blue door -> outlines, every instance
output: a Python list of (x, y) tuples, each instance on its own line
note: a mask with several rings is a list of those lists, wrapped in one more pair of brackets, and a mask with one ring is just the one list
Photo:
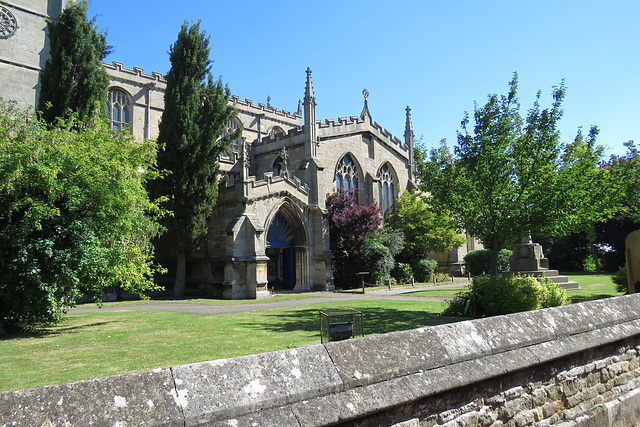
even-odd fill
[(290, 290), (294, 288), (296, 280), (296, 269), (294, 239), (293, 232), (289, 224), (279, 212), (272, 221), (267, 234), (266, 248), (270, 259), (268, 271), (272, 272), (269, 275), (270, 287), (281, 288)]
[(295, 285), (296, 274), (295, 263), (295, 248), (289, 247), (282, 249), (283, 265), (283, 283), (284, 289), (292, 290)]

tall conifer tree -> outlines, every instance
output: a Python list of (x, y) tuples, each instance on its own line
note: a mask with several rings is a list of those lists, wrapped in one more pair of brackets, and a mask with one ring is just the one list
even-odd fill
[(228, 105), (229, 89), (223, 86), (221, 81), (214, 82), (210, 71), (209, 48), (209, 39), (199, 28), (200, 22), (188, 26), (185, 21), (179, 33), (177, 41), (170, 48), (171, 69), (166, 76), (165, 107), (159, 128), (158, 142), (161, 147), (158, 156), (158, 168), (171, 172), (162, 180), (154, 182), (150, 191), (156, 196), (167, 195), (169, 200), (167, 208), (173, 212), (173, 216), (166, 218), (167, 236), (176, 252), (177, 260), (174, 291), (176, 297), (183, 296), (185, 281), (185, 259), (188, 252), (199, 250), (206, 240), (210, 216), (217, 201), (218, 187), (219, 155), (229, 150), (229, 142), (238, 137), (239, 130), (222, 138), (228, 122), (236, 116), (236, 110)]
[(38, 108), (46, 122), (53, 123), (57, 117), (66, 117), (69, 110), (78, 114), (80, 121), (90, 118), (97, 102), (106, 110), (106, 104), (109, 79), (102, 61), (111, 50), (106, 41), (106, 36), (98, 31), (94, 20), (88, 21), (87, 16), (88, 3), (84, 1), (68, 5), (61, 14), (58, 21), (51, 21), (48, 25), (48, 33), (50, 44), (50, 57), (47, 61), (41, 75), (41, 88)]

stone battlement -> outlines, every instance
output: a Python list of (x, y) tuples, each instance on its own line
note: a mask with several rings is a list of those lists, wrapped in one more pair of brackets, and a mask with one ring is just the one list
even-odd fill
[(123, 64), (114, 60), (112, 64), (104, 63), (105, 68), (109, 71), (113, 71), (117, 72), (122, 73), (131, 77), (138, 77), (144, 79), (152, 80), (156, 82), (161, 82), (166, 83), (164, 76), (160, 73), (156, 72), (152, 72), (152, 74), (146, 74), (142, 68), (136, 67), (129, 69), (125, 68)]
[(283, 175), (273, 175), (273, 172), (265, 172), (262, 180), (257, 180), (255, 176), (250, 176), (244, 184), (249, 186), (249, 192), (248, 196), (249, 200), (256, 200), (283, 194), (287, 193), (295, 199), (304, 203), (308, 203), (308, 198), (310, 189), (307, 183), (303, 183), (297, 176), (287, 177)]
[(349, 118), (345, 117), (339, 117), (337, 122), (332, 118), (327, 119), (323, 122), (319, 120), (315, 121), (318, 128), (318, 138), (321, 140), (324, 136), (329, 137), (341, 134), (346, 134), (362, 132), (370, 132), (383, 143), (392, 148), (406, 155), (408, 148), (403, 141), (398, 138), (393, 136), (391, 132), (381, 126), (378, 122), (374, 122), (369, 125), (366, 121), (358, 116), (350, 116)]
[(242, 100), (236, 95), (232, 95), (230, 100), (236, 108), (243, 109), (253, 114), (259, 115), (260, 114), (269, 114), (270, 116), (299, 121), (301, 119), (301, 115), (284, 110), (279, 110), (272, 106), (267, 106), (262, 103), (254, 104), (252, 100), (248, 99)]
[(262, 145), (266, 143), (270, 143), (278, 141), (287, 138), (291, 138), (303, 134), (304, 130), (301, 128), (293, 128), (284, 133), (277, 134), (272, 137), (267, 135), (262, 137), (262, 139), (260, 143), (257, 142), (257, 140), (253, 142), (255, 146)]

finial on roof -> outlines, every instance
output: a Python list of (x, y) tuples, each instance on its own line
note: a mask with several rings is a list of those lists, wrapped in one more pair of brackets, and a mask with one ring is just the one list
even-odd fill
[(367, 89), (363, 89), (362, 93), (364, 97), (364, 106), (360, 116), (361, 119), (365, 119), (367, 116), (370, 122), (372, 121), (371, 115), (368, 108), (368, 102), (367, 100), (369, 96), (369, 93)]
[(299, 100), (298, 104), (297, 113), (295, 114), (302, 115), (302, 103), (300, 99)]
[(269, 95), (267, 97), (267, 108), (270, 108), (271, 107), (270, 102), (271, 99)]
[(411, 113), (410, 115), (411, 110), (409, 106), (407, 106), (406, 111), (406, 118), (405, 135), (405, 139), (410, 136), (412, 140), (413, 138), (413, 133), (411, 119)]
[(405, 139), (405, 147), (407, 148), (409, 157), (409, 167), (410, 179), (414, 180), (416, 175), (416, 167), (414, 155), (414, 134), (411, 121), (410, 107), (408, 105), (406, 111), (406, 123), (404, 135)]
[(312, 72), (309, 66), (306, 71), (307, 76), (305, 92), (305, 103), (310, 101), (315, 98), (314, 97), (311, 75)]

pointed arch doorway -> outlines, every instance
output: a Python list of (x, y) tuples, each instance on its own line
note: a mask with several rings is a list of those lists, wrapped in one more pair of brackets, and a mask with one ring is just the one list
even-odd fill
[(269, 288), (277, 290), (289, 290), (298, 289), (306, 281), (307, 271), (307, 252), (305, 244), (305, 236), (303, 225), (289, 206), (285, 203), (272, 219), (267, 232), (265, 252), (269, 259), (267, 266), (267, 276)]

